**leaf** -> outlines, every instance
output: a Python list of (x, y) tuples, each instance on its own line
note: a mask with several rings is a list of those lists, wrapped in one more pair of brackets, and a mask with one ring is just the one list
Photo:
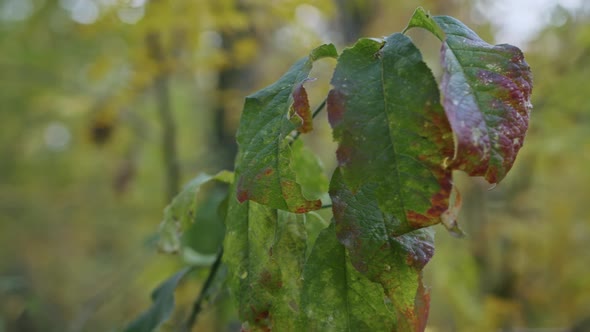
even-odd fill
[[(293, 102), (289, 112), (290, 119), (297, 125), (297, 130), (303, 133), (307, 133), (313, 130), (312, 114), (310, 108), (308, 97), (305, 87), (303, 85), (304, 82), (295, 86), (292, 94)], [(309, 81), (310, 79), (305, 80)]]
[(161, 251), (169, 253), (174, 253), (179, 251), (181, 247), (181, 236), (193, 223), (198, 212), (197, 210), (199, 201), (197, 197), (200, 192), (203, 185), (213, 180), (225, 183), (229, 183), (233, 182), (233, 173), (228, 171), (222, 171), (215, 175), (201, 174), (189, 182), (164, 210), (164, 218), (160, 225), (159, 233), (160, 237), (158, 245)]
[(125, 328), (124, 332), (151, 332), (158, 328), (162, 324), (169, 319), (173, 311), (175, 305), (174, 300), (174, 292), (179, 283), (192, 269), (192, 267), (186, 267), (175, 274), (156, 288), (153, 292), (151, 296), (153, 303), (151, 307)]
[(295, 140), (292, 145), (292, 163), (291, 165), (296, 174), (296, 180), (301, 185), (303, 195), (311, 199), (319, 199), (326, 195), (328, 191), (329, 183), (328, 179), (324, 173), (324, 170), (317, 156), (307, 149), (301, 140)]
[(279, 215), (274, 243), (271, 249), (273, 261), (277, 264), (280, 271), (282, 287), (273, 301), (270, 317), (273, 330), (278, 331), (294, 331), (296, 327), (297, 317), (299, 313), (300, 303), (300, 293), (303, 281), (302, 275), (306, 256), (307, 246), (307, 233), (301, 216), (282, 211), (278, 211)]
[(333, 209), (337, 236), (341, 243), (348, 249), (353, 266), (370, 280), (381, 284), (396, 310), (398, 319), (398, 331), (422, 331), (426, 323), (424, 314), (428, 307), (428, 301), (423, 299), (425, 295), (421, 280), (422, 269), (434, 254), (433, 234), (429, 227), (400, 235), (398, 231), (399, 222), (394, 215), (383, 213), (377, 205), (375, 197), (376, 187), (374, 183), (364, 185), (353, 192), (346, 185), (338, 168), (332, 177), (330, 192), (333, 198)]
[(354, 268), (350, 263), (344, 248), (336, 238), (333, 222), (329, 227), (323, 230), (320, 234), (310, 256), (307, 261), (303, 273), (303, 287), (301, 297), (301, 316), (298, 331), (390, 331), (395, 330), (395, 317), (392, 313), (391, 305), (387, 303), (385, 295), (381, 286), (368, 280), (358, 272)]
[(198, 196), (198, 202), (195, 208), (195, 214), (193, 223), (182, 233), (181, 240), (181, 249), (183, 257), (187, 257), (190, 251), (195, 254), (199, 254), (211, 257), (215, 257), (219, 249), (222, 244), (225, 233), (223, 210), (219, 210), (223, 208), (224, 201), (228, 196), (228, 188), (210, 183), (203, 188)]
[(189, 247), (184, 247), (182, 254), (184, 262), (192, 266), (209, 266), (214, 263), (216, 259), (216, 255), (210, 254), (203, 254)]
[(503, 179), (512, 166), (518, 152), (522, 146), (528, 126), (530, 112), (532, 108), (530, 97), (532, 90), (532, 74), (520, 49), (509, 44), (490, 45), (462, 23), (454, 18), (446, 16), (430, 16), (422, 8), (418, 8), (406, 29), (420, 27), (430, 31), (442, 41), (441, 58), (443, 73), (440, 86), (443, 96), (443, 105), (456, 138), (456, 149), (452, 167), (464, 171), (473, 176), (484, 176), (489, 183), (497, 183)]
[(273, 328), (279, 331), (292, 331), (295, 323), (295, 314), (298, 307), (300, 277), (306, 250), (306, 234), (304, 226), (296, 215), (275, 209), (250, 201), (240, 204), (233, 196), (229, 204), (226, 222), (226, 237), (224, 243), (225, 252), (224, 259), (229, 271), (229, 286), (238, 304), (239, 315), (244, 323), (243, 330), (266, 331)]
[[(430, 70), (422, 60), (421, 54), (407, 36), (397, 33), (380, 42), (372, 39), (361, 39), (351, 48), (344, 51), (339, 58), (332, 81), (333, 88), (328, 96), (328, 113), (335, 139), (339, 144), (337, 151), (338, 162), (347, 186), (354, 192), (367, 185), (375, 189), (374, 196), (381, 211), (392, 216), (397, 224), (393, 230), (397, 235), (440, 222), (440, 214), (447, 209), (451, 186), (451, 170), (445, 169), (444, 160), (452, 155), (452, 135), (439, 100), (438, 88)], [(338, 198), (331, 194), (333, 200)]]
[(456, 237), (464, 237), (465, 233), (460, 227), (457, 220), (462, 203), (462, 199), (459, 191), (454, 186), (451, 197), (451, 203), (449, 209), (441, 215), (441, 220), (444, 227), (448, 230), (450, 234)]
[(309, 56), (296, 63), (286, 74), (273, 84), (246, 98), (244, 109), (237, 135), (239, 150), (236, 166), (238, 176), (237, 197), (240, 202), (251, 200), (274, 208), (299, 213), (317, 209), (321, 206), (320, 200), (309, 200), (303, 195), (301, 187), (292, 168), (292, 154), (290, 144), (290, 133), (297, 128), (289, 117), (298, 114), (302, 119), (302, 127), (308, 120), (309, 107), (305, 90), (302, 86), (307, 80), (314, 61), (326, 57), (337, 57), (334, 45), (322, 45), (313, 51)]

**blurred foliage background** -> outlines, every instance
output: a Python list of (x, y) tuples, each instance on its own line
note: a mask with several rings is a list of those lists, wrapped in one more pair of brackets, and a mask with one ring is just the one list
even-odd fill
[[(234, 135), (245, 96), (277, 79), (294, 61), (322, 42), (333, 42), (341, 49), (362, 36), (382, 36), (402, 30), (416, 6), (459, 18), (491, 43), (504, 28), (491, 0), (396, 0), (1, 0), (0, 5), (0, 331), (118, 331), (149, 306), (149, 291), (191, 260), (184, 255), (169, 256), (158, 254), (155, 244), (163, 209), (183, 184), (200, 173), (232, 168), (235, 151)], [(540, 30), (522, 46), (535, 77), (532, 121), (526, 142), (514, 168), (505, 181), (492, 189), (485, 182), (457, 177), (465, 201), (460, 221), (468, 236), (462, 239), (453, 238), (441, 227), (437, 227), (437, 254), (426, 270), (432, 301), (428, 331), (530, 331), (536, 328), (590, 332), (590, 206), (590, 83), (590, 6), (580, 1), (578, 8), (557, 5), (548, 10)], [(194, 331), (235, 331), (240, 329), (227, 294), (221, 290), (205, 307)], [(204, 268), (191, 275), (177, 290), (177, 310), (162, 330), (173, 331), (186, 316), (208, 270)], [(203, 210), (207, 231), (188, 232), (184, 241), (203, 253), (215, 253), (223, 230), (212, 211)], [(334, 168), (334, 148), (325, 116), (316, 119), (317, 130), (304, 140), (322, 159), (328, 174)], [(326, 60), (313, 69), (318, 82), (308, 84), (312, 104), (319, 104), (335, 63)], [(409, 34), (420, 47), (436, 75), (439, 41), (414, 30)], [(222, 197), (213, 193), (202, 200), (205, 206)]]

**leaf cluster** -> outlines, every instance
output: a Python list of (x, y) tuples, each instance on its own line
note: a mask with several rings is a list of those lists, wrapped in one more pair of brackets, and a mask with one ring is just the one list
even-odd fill
[[(339, 54), (333, 44), (322, 45), (296, 63), (275, 83), (247, 97), (237, 135), (239, 149), (232, 182), (230, 176), (217, 177), (231, 182), (223, 217), (225, 221), (224, 262), (228, 270), (228, 285), (237, 305), (244, 330), (253, 331), (370, 331), (374, 330), (421, 331), (425, 329), (429, 306), (429, 296), (422, 282), (422, 270), (434, 253), (433, 232), (430, 226), (440, 223), (455, 231), (460, 197), (453, 185), (452, 170), (462, 170), (472, 176), (483, 176), (490, 183), (500, 182), (510, 169), (523, 142), (528, 125), (532, 80), (530, 70), (519, 49), (510, 45), (489, 45), (459, 21), (449, 16), (432, 16), (419, 7), (404, 31), (382, 39), (363, 38)], [(326, 97), (328, 119), (338, 146), (336, 153), (338, 164), (326, 189), (319, 161), (296, 138), (313, 130), (313, 117), (306, 89), (314, 62), (325, 58), (338, 60), (331, 81), (332, 88)], [(418, 49), (404, 32), (414, 27), (425, 28), (441, 40), (442, 79), (437, 83)], [(194, 208), (192, 203), (201, 183), (216, 178), (200, 177), (176, 198), (166, 211), (164, 225), (173, 228), (173, 235), (186, 229), (184, 219), (193, 220)], [(321, 221), (316, 211), (331, 206), (331, 222)]]

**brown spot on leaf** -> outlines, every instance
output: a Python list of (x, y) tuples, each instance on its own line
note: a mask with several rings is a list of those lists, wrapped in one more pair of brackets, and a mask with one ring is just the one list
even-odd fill
[(295, 209), (295, 213), (304, 213), (308, 211), (307, 207), (305, 206), (300, 206)]
[(328, 116), (329, 122), (332, 127), (333, 128), (339, 124), (342, 120), (345, 110), (344, 100), (345, 100), (344, 96), (339, 90), (333, 89), (328, 93), (327, 104)]
[(296, 213), (304, 213), (321, 208), (321, 200), (303, 201), (305, 202), (298, 204), (300, 205), (293, 206), (292, 201), (292, 195), (298, 192), (299, 188), (296, 182), (287, 180), (281, 181), (281, 185), (283, 189), (282, 193), (284, 199), (288, 206), (289, 211)]
[(351, 161), (353, 153), (353, 151), (352, 147), (347, 146), (339, 145), (336, 152), (337, 159), (339, 163), (339, 166), (346, 166)]
[(268, 289), (273, 291), (282, 288), (283, 285), (281, 280), (274, 275), (269, 271), (266, 269), (260, 273), (259, 282), (261, 286)]
[[(252, 305), (250, 308), (252, 312), (254, 320), (254, 323), (258, 329), (258, 330), (268, 332), (272, 331), (271, 330), (270, 325), (269, 327), (270, 321), (270, 314), (269, 310), (262, 310), (260, 311), (255, 308)], [(245, 331), (245, 330), (242, 326), (242, 330)]]
[(307, 133), (313, 130), (313, 121), (309, 103), (308, 96), (306, 90), (303, 85), (305, 81), (295, 87), (292, 94), (293, 98), (293, 104), (292, 106), (294, 111), (300, 118), (302, 122), (300, 126), (296, 129), (302, 133)]
[(260, 180), (264, 177), (266, 177), (270, 176), (274, 173), (274, 169), (270, 168), (265, 168), (263, 171), (256, 175), (256, 179), (259, 180)]
[(237, 194), (237, 198), (240, 203), (242, 203), (249, 199), (249, 192), (246, 190), (242, 190), (238, 189)]

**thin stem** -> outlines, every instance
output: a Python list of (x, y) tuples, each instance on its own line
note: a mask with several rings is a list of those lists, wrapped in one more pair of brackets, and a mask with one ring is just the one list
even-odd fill
[(191, 312), (185, 324), (184, 331), (187, 332), (191, 331), (193, 326), (196, 322), (197, 317), (202, 309), (202, 304), (205, 299), (208, 291), (212, 285), (218, 270), (221, 264), (223, 253), (223, 248), (220, 248), (215, 260), (210, 269), (209, 273), (201, 290), (193, 305)]
[(322, 205), (320, 209), (325, 209), (332, 208), (332, 204), (326, 204)]
[[(314, 111), (312, 114), (312, 119), (314, 119), (325, 107), (327, 103), (327, 98), (323, 100)], [(296, 131), (294, 135), (292, 135), (292, 142), (294, 142), (301, 134), (301, 132), (300, 131)]]
[(323, 109), (326, 106), (327, 102), (327, 98), (323, 100), (314, 111), (312, 114), (312, 118), (315, 118)]

